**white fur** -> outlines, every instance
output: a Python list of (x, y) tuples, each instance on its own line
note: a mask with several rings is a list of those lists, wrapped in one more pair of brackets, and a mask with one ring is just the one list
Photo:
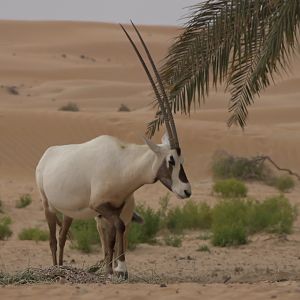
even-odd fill
[(117, 267), (115, 268), (114, 269), (115, 272), (125, 272), (123, 273), (127, 272), (127, 267), (125, 261), (123, 261), (117, 260)]
[(53, 211), (58, 211), (70, 217), (82, 219), (94, 217), (98, 214), (95, 210), (101, 203), (110, 202), (113, 206), (118, 207), (137, 189), (144, 184), (152, 183), (163, 158), (161, 155), (157, 155), (145, 145), (126, 144), (118, 139), (111, 136), (100, 136), (90, 141), (80, 144), (57, 146), (51, 147), (45, 152), (36, 169), (36, 176), (37, 184), (42, 194), (46, 194), (46, 199), (43, 199), (45, 205)]

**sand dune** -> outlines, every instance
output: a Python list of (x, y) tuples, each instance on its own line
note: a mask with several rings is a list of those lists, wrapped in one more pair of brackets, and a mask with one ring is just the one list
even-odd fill
[[(11, 271), (27, 265), (24, 250), (31, 257), (36, 248), (40, 250), (31, 259), (33, 266), (50, 260), (48, 245), (44, 243), (38, 245), (19, 242), (15, 234), (24, 226), (46, 226), (34, 181), (34, 171), (36, 164), (47, 147), (54, 145), (83, 142), (101, 134), (111, 134), (130, 142), (141, 143), (147, 124), (154, 116), (155, 111), (151, 104), (152, 92), (145, 75), (124, 35), (118, 25), (94, 23), (58, 22), (30, 22), (0, 21), (0, 186), (0, 195), (7, 212), (16, 220), (13, 225), (14, 236), (10, 241), (0, 243), (0, 261)], [(214, 151), (222, 149), (237, 155), (253, 156), (259, 154), (270, 155), (279, 165), (290, 168), (300, 173), (300, 62), (297, 58), (293, 63), (293, 74), (280, 79), (277, 85), (266, 90), (250, 111), (248, 126), (244, 132), (237, 128), (226, 128), (228, 96), (222, 89), (218, 92), (212, 92), (205, 105), (189, 117), (177, 114), (176, 121), (185, 159), (186, 170), (191, 179), (195, 199), (213, 201), (211, 195), (210, 163)], [(148, 286), (137, 286), (136, 290), (161, 299), (193, 299), (200, 296), (204, 299), (220, 299), (220, 295), (225, 295), (222, 299), (237, 299), (247, 294), (246, 299), (264, 299), (277, 295), (280, 300), (287, 293), (299, 293), (299, 282), (290, 282), (286, 285), (261, 283), (253, 286), (237, 285), (230, 286), (218, 285), (204, 287), (200, 285), (178, 285), (165, 289)], [(141, 26), (141, 30), (157, 62), (161, 61), (174, 37), (179, 33), (178, 29), (170, 27)], [(41, 292), (55, 298), (63, 293), (75, 293), (85, 290), (85, 300), (95, 296), (96, 290), (90, 286), (77, 289), (70, 286), (49, 287), (40, 286), (32, 288), (7, 288), (4, 295), (8, 298), (29, 295), (36, 298)], [(138, 252), (129, 255), (132, 264), (150, 266), (148, 255), (162, 256), (164, 269), (169, 268), (166, 253), (172, 250), (149, 248), (145, 246)], [(160, 195), (166, 194), (165, 189), (158, 185), (147, 186), (137, 193), (137, 199), (155, 206)], [(31, 193), (35, 199), (32, 208), (20, 212), (15, 209), (14, 204), (19, 195), (26, 192)], [(295, 260), (299, 239), (299, 225), (297, 222), (293, 245), (286, 244), (288, 262)], [(254, 196), (262, 198), (275, 192), (269, 188), (255, 185), (250, 189)], [(63, 112), (58, 109), (70, 101), (78, 104), (80, 112)], [(101, 293), (113, 298), (118, 289), (111, 286), (101, 287)], [(121, 286), (119, 292), (131, 299), (131, 287)], [(95, 260), (96, 254), (88, 259), (69, 250), (77, 260)], [(131, 112), (116, 112), (122, 102), (130, 108)], [(299, 204), (299, 189), (291, 194), (292, 201)], [(278, 250), (269, 262), (275, 268), (280, 251)], [(258, 242), (253, 244), (252, 254), (262, 249), (262, 244)], [(258, 256), (262, 264), (268, 252), (259, 252)], [(199, 271), (206, 260), (199, 254)], [(209, 272), (213, 271), (214, 261), (209, 261)], [(153, 138), (159, 142), (162, 131)], [(191, 245), (188, 241), (184, 251), (189, 251)], [(223, 251), (224, 259), (217, 262), (221, 265), (228, 252)], [(170, 268), (176, 269), (178, 265), (174, 261)], [(12, 251), (16, 251), (13, 257), (9, 255)], [(272, 249), (273, 243), (266, 248)]]

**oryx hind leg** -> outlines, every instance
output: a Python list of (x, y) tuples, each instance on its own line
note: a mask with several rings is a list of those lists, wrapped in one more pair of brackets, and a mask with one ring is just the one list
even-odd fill
[(63, 265), (63, 256), (64, 248), (67, 237), (68, 232), (73, 220), (73, 219), (67, 216), (64, 216), (61, 228), (59, 234), (59, 265)]
[(57, 248), (56, 229), (56, 222), (57, 224), (56, 218), (57, 220), (56, 214), (52, 212), (47, 208), (46, 210), (45, 208), (45, 214), (49, 229), (50, 233), (50, 237), (49, 242), (52, 255), (53, 265), (57, 265)]

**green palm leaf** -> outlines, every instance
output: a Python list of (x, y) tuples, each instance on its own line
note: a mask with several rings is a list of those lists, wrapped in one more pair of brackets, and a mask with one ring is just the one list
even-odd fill
[[(169, 93), (171, 107), (174, 112), (189, 113), (192, 106), (197, 107), (208, 97), (210, 87), (217, 87), (224, 82), (231, 95), (229, 110), (232, 114), (227, 125), (238, 124), (242, 127), (245, 126), (248, 113), (247, 107), (254, 102), (254, 97), (270, 84), (274, 73), (288, 70), (289, 58), (293, 55), (298, 44), (297, 36), (300, 26), (300, 0), (295, 0), (210, 0), (192, 7), (190, 17), (183, 32), (171, 47), (161, 70), (161, 75)], [(159, 110), (154, 120), (148, 124), (147, 133), (151, 137), (163, 122)]]

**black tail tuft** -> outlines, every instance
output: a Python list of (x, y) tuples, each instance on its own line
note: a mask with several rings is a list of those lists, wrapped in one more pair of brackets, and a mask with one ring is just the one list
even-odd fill
[(138, 213), (134, 211), (133, 214), (132, 218), (132, 222), (134, 222), (140, 224), (144, 224), (144, 220)]

